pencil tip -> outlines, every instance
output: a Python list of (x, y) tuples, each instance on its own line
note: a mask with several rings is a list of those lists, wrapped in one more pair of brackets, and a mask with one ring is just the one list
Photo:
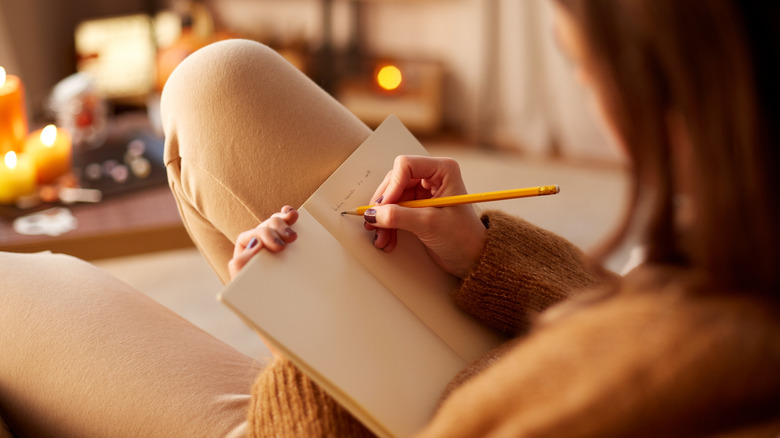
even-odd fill
[(347, 212), (345, 211), (343, 211), (340, 213), (342, 216), (347, 214)]

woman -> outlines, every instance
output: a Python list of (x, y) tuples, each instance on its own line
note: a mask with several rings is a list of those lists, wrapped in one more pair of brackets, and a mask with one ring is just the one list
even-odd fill
[[(780, 395), (779, 250), (778, 168), (776, 72), (777, 41), (772, 26), (780, 8), (739, 2), (618, 1), (561, 0), (556, 7), (556, 35), (584, 84), (594, 92), (595, 104), (614, 135), (633, 160), (634, 208), (618, 238), (635, 222), (639, 204), (649, 203), (646, 263), (621, 281), (586, 264), (574, 248), (520, 220), (493, 211), (478, 218), (472, 208), (409, 209), (394, 205), (401, 200), (465, 193), (456, 163), (446, 159), (400, 156), (372, 200), (380, 205), (365, 213), (366, 229), (377, 233), (373, 245), (388, 252), (394, 249), (396, 228), (416, 234), (443, 268), (463, 280), (453, 297), (465, 309), (489, 325), (521, 338), (465, 371), (422, 436), (693, 436), (728, 433), (775, 437), (780, 431)], [(250, 422), (256, 434), (294, 432), (290, 424), (315, 433), (323, 423), (340, 431), (349, 416), (334, 406), (326, 412), (290, 408), (324, 403), (311, 385), (281, 356), (256, 380)], [(290, 230), (298, 215), (289, 205), (257, 227), (239, 235), (230, 268), (234, 274), (259, 250), (280, 251), (297, 236)], [(525, 337), (531, 315), (573, 294), (579, 295), (543, 313)], [(552, 261), (562, 272), (538, 274), (537, 264)], [(277, 392), (285, 392), (285, 403), (277, 402)]]
[[(780, 323), (778, 305), (778, 206), (772, 195), (778, 190), (775, 91), (777, 40), (773, 26), (778, 9), (769, 2), (648, 0), (559, 0), (556, 4), (556, 33), (609, 127), (632, 160), (635, 178), (633, 212), (650, 210), (649, 216), (629, 214), (625, 227), (646, 227), (647, 262), (623, 279), (601, 270), (565, 240), (496, 210), (478, 218), (470, 208), (403, 209), (393, 204), (405, 197), (459, 194), (465, 190), (455, 163), (445, 159), (400, 158), (372, 200), (381, 204), (365, 217), (379, 250), (393, 251), (396, 229), (407, 229), (419, 236), (442, 267), (463, 279), (453, 296), (466, 311), (515, 339), (466, 369), (452, 384), (437, 414), (419, 436), (776, 436), (780, 431)], [(152, 302), (85, 264), (58, 256), (0, 254), (0, 277), (9, 285), (0, 292), (0, 414), (17, 434), (32, 436), (210, 436), (250, 434), (256, 436), (362, 436), (370, 433), (280, 355), (263, 368)], [(233, 41), (212, 45), (189, 57), (172, 75), (162, 96), (169, 180), (185, 224), (200, 249), (225, 283), (259, 250), (279, 251), (294, 241), (295, 210), (282, 204), (300, 205), (371, 131), (273, 52), (254, 42)], [(462, 233), (447, 233), (453, 223)]]

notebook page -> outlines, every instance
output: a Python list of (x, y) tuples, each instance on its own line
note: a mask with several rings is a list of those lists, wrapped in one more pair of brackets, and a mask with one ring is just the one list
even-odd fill
[(298, 240), (278, 255), (261, 251), (220, 294), (220, 300), (231, 308), (340, 403), (377, 434), (385, 436), (411, 436), (428, 422), (446, 385), (467, 363), (411, 312), (331, 236), (305, 209), (301, 209), (296, 228)]
[(342, 216), (339, 212), (370, 203), (370, 198), (392, 166), (396, 155), (429, 155), (424, 148), (395, 116), (389, 116), (304, 204), (304, 208), (310, 213), (370, 272), (416, 314), (466, 361), (473, 361), (500, 343), (501, 339), (497, 334), (481, 325), (458, 308), (450, 297), (450, 293), (456, 286), (456, 279), (439, 268), (416, 237), (408, 233), (399, 231), (397, 247), (389, 254), (374, 248), (371, 242), (373, 235), (364, 229), (362, 217), (346, 215)]

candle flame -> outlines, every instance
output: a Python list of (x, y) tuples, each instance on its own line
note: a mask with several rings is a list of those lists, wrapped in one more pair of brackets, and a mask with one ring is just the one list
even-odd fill
[(1, 87), (5, 84), (6, 78), (6, 73), (4, 68), (2, 67), (0, 67), (0, 87)]
[(51, 124), (42, 129), (40, 138), (42, 143), (46, 146), (51, 147), (54, 143), (56, 139), (57, 135), (57, 130), (55, 126)]
[(379, 86), (387, 91), (391, 91), (396, 89), (400, 86), (403, 79), (401, 71), (399, 68), (393, 65), (386, 65), (381, 68), (376, 75), (376, 79)]
[(6, 165), (9, 169), (13, 169), (16, 167), (17, 163), (17, 157), (15, 152), (13, 151), (9, 151), (5, 156), (4, 160)]

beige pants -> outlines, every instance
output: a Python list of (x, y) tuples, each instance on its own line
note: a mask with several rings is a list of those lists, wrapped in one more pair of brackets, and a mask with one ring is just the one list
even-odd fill
[[(250, 387), (259, 365), (138, 292), (87, 263), (62, 255), (0, 253), (0, 414), (18, 436), (166, 436), (222, 436), (241, 433)], [(229, 279), (226, 268), (237, 233), (254, 226), (285, 204), (300, 205), (370, 132), (368, 128), (276, 54), (258, 43), (236, 40), (211, 45), (188, 58), (172, 75), (163, 94), (163, 115), (167, 144), (165, 157), (171, 186), (190, 236), (224, 282)]]

